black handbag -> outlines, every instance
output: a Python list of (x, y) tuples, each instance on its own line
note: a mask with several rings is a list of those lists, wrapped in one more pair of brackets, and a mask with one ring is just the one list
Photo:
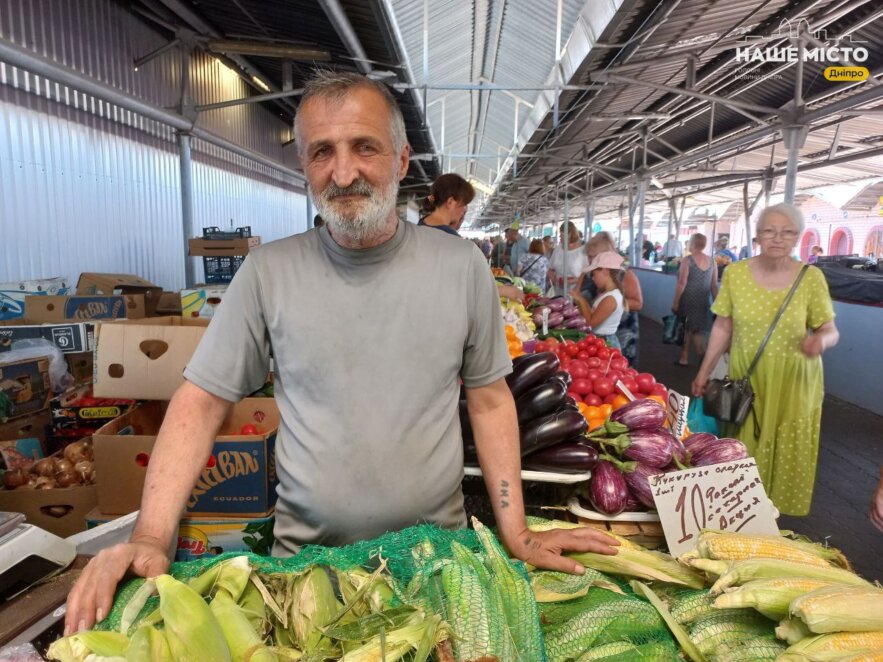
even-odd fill
[(683, 345), (685, 337), (685, 317), (675, 314), (663, 316), (663, 344)]
[(735, 380), (728, 377), (724, 379), (713, 379), (708, 382), (703, 398), (703, 405), (705, 414), (714, 417), (723, 422), (729, 422), (742, 425), (751, 411), (756, 396), (750, 383), (750, 378), (775, 328), (797, 289), (809, 265), (804, 265), (777, 313), (759, 347), (745, 377)]

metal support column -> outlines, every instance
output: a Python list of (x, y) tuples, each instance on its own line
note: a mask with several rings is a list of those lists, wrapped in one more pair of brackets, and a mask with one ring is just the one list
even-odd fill
[(568, 258), (570, 238), (569, 229), (569, 192), (568, 187), (565, 187), (564, 196), (564, 208), (563, 223), (565, 231), (565, 244), (563, 256), (563, 275), (564, 281), (563, 290), (563, 295), (569, 300), (570, 287), (568, 283)]
[(193, 195), (191, 157), (191, 134), (178, 130), (180, 190), (182, 210), (182, 227), (185, 262), (185, 282), (187, 289), (196, 284), (195, 265), (195, 258), (189, 257), (189, 239), (195, 236), (193, 217)]
[(804, 145), (808, 130), (808, 126), (796, 125), (787, 126), (782, 129), (783, 142), (787, 150), (787, 159), (784, 194), (784, 203), (793, 204), (796, 188), (796, 181), (798, 169), (798, 160), (800, 148)]
[[(638, 183), (638, 197), (637, 202), (638, 214), (638, 239), (640, 244), (636, 246), (636, 254), (640, 257), (643, 251), (643, 243), (645, 239), (643, 235), (644, 229), (645, 196), (647, 184), (646, 178), (641, 178)], [(640, 260), (631, 264), (635, 266), (640, 266)]]
[(637, 266), (637, 262), (635, 260), (635, 240), (634, 217), (635, 206), (633, 192), (633, 187), (629, 186), (628, 191), (628, 208), (629, 230), (629, 255), (628, 255), (631, 266)]

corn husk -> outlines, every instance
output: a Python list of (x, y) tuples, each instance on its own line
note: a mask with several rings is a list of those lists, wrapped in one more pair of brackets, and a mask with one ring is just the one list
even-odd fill
[(792, 617), (800, 618), (813, 633), (821, 634), (846, 631), (851, 632), (883, 631), (883, 589), (875, 588), (834, 586), (820, 589), (797, 598), (791, 603), (790, 610)]
[(138, 628), (132, 636), (125, 656), (127, 662), (174, 662), (165, 634), (153, 626), (143, 626)]
[(854, 654), (870, 652), (883, 650), (883, 632), (843, 632), (814, 636), (805, 638), (788, 648), (780, 659), (784, 662), (839, 660)]
[(291, 599), (289, 628), (296, 647), (303, 651), (328, 651), (333, 649), (333, 643), (323, 633), (321, 629), (333, 622), (344, 606), (338, 601), (329, 577), (323, 568), (314, 566), (294, 577), (291, 586)]
[(160, 596), (160, 609), (164, 625), (164, 630), (173, 658), (190, 660), (194, 662), (229, 662), (231, 657), (220, 626), (202, 596), (188, 586), (168, 575), (160, 575), (155, 579)]
[(225, 590), (218, 590), (209, 607), (219, 623), (230, 652), (233, 662), (277, 662), (276, 656), (265, 646), (262, 638), (251, 624), (246, 613)]
[[(716, 595), (733, 586), (741, 585), (752, 580), (788, 577), (800, 577), (821, 580), (834, 584), (838, 584), (862, 586), (871, 586), (868, 582), (855, 573), (840, 568), (808, 565), (802, 563), (765, 558), (758, 558), (729, 563), (725, 572), (721, 573), (718, 579), (711, 587), (711, 592)], [(713, 561), (705, 561), (705, 563), (718, 563)], [(700, 569), (704, 569), (701, 565), (697, 565)], [(694, 564), (701, 562), (697, 560)]]
[(124, 655), (130, 640), (123, 634), (117, 632), (101, 631), (83, 631), (60, 639), (52, 643), (47, 652), (47, 658), (61, 662), (83, 662), (92, 654), (104, 657), (120, 657)]
[(732, 608), (753, 608), (768, 618), (775, 620), (780, 620), (788, 616), (790, 603), (796, 598), (818, 589), (836, 585), (825, 581), (800, 577), (786, 577), (782, 578), (752, 580), (737, 588), (728, 589), (724, 594), (718, 596), (714, 603), (715, 607), (719, 609)]

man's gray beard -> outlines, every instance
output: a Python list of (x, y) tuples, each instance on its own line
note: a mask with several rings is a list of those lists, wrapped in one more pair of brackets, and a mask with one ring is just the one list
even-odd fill
[[(345, 240), (349, 243), (359, 244), (368, 243), (383, 234), (388, 228), (388, 222), (395, 209), (398, 191), (398, 182), (394, 179), (387, 188), (379, 190), (360, 178), (347, 187), (341, 188), (332, 182), (324, 190), (317, 194), (311, 187), (311, 191), (318, 213), (328, 225), (333, 236)], [(341, 195), (368, 195), (367, 205), (354, 217), (345, 216), (337, 211), (333, 204), (333, 198)]]

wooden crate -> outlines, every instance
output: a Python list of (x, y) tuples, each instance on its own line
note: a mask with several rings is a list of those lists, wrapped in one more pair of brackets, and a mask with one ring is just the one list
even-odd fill
[(587, 525), (600, 530), (621, 536), (650, 549), (659, 549), (665, 546), (664, 533), (660, 522), (612, 522), (582, 518), (571, 515), (570, 520)]

